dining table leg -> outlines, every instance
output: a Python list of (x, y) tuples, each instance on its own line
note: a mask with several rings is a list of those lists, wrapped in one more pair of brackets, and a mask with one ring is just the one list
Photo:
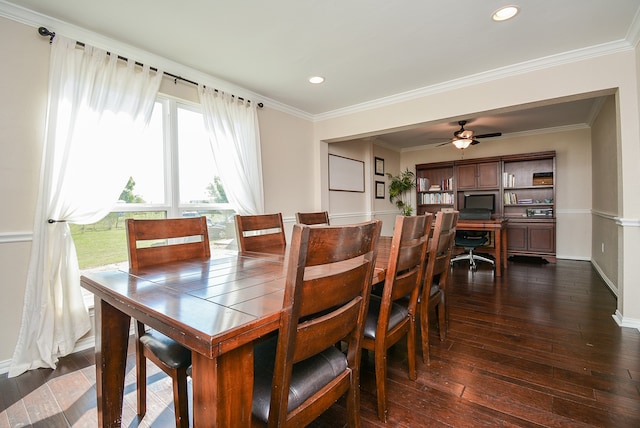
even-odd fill
[(503, 264), (503, 269), (507, 270), (508, 264), (508, 255), (507, 234), (507, 226), (505, 225), (501, 228), (500, 232), (502, 239), (501, 246), (502, 244), (502, 255), (501, 253)]
[(121, 427), (127, 351), (131, 318), (105, 301), (95, 296), (95, 321), (96, 331), (95, 343), (96, 377), (98, 426), (106, 428)]
[(253, 383), (253, 344), (251, 342), (225, 352), (212, 359), (193, 351), (192, 356), (193, 415), (193, 424), (194, 428), (203, 427), (250, 427), (251, 423)]
[(496, 267), (495, 271), (497, 276), (502, 276), (502, 255), (503, 251), (502, 244), (502, 235), (501, 230), (494, 231), (495, 243), (495, 261)]

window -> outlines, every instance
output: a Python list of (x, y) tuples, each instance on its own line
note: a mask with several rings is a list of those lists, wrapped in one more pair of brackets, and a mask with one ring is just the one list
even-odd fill
[(131, 150), (121, 156), (133, 156), (136, 161), (127, 183), (123, 183), (123, 190), (111, 213), (96, 223), (89, 225), (70, 225), (76, 248), (81, 270), (96, 269), (128, 262), (125, 225), (126, 218), (164, 218), (196, 216), (206, 215), (211, 244), (215, 247), (235, 247), (235, 226), (233, 220), (234, 212), (229, 205), (224, 188), (215, 170), (213, 155), (204, 127), (202, 116), (198, 107), (167, 98), (159, 98), (155, 105), (151, 121), (142, 141), (130, 145)]

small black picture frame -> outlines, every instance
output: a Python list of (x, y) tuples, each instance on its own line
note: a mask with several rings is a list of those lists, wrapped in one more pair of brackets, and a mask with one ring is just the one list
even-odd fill
[(378, 199), (384, 199), (385, 197), (385, 183), (382, 181), (375, 181), (375, 198)]
[(375, 162), (375, 175), (384, 176), (384, 159), (377, 157), (374, 158)]

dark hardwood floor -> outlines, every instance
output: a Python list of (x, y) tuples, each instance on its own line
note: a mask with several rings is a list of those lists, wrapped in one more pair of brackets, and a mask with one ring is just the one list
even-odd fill
[[(619, 328), (612, 318), (616, 308), (615, 298), (588, 262), (558, 260), (557, 264), (509, 263), (505, 276), (498, 278), (484, 265), (472, 275), (462, 263), (454, 268), (447, 293), (449, 316), (448, 338), (440, 343), (434, 323), (431, 333), (431, 366), (425, 366), (419, 357), (417, 382), (407, 379), (405, 349), (403, 342), (391, 349), (388, 356), (389, 423), (383, 424), (376, 417), (375, 384), (372, 355), (363, 359), (361, 409), (362, 427), (468, 427), (489, 426), (518, 427), (640, 427), (640, 334), (637, 329)], [(36, 370), (15, 378), (0, 377), (0, 427), (96, 427), (95, 372), (92, 349), (62, 359), (57, 370)], [(170, 427), (174, 425), (170, 379), (149, 365), (148, 414), (139, 422), (135, 414), (134, 358), (129, 358), (123, 427)], [(343, 426), (345, 407), (339, 402), (315, 422), (312, 427)]]

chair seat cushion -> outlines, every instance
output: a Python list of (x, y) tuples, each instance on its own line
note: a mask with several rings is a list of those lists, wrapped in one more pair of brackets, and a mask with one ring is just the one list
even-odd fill
[(150, 330), (140, 337), (140, 342), (148, 349), (168, 366), (175, 369), (183, 367), (187, 367), (191, 365), (191, 350), (184, 347), (172, 339), (159, 332), (152, 330)]
[(460, 237), (456, 236), (455, 241), (455, 245), (467, 248), (475, 248), (484, 245), (489, 240), (485, 237), (475, 238), (470, 238)]
[[(379, 296), (371, 295), (364, 330), (364, 337), (375, 339), (381, 305), (381, 299)], [(393, 303), (391, 308), (388, 329), (393, 328), (409, 315), (407, 307), (397, 303)]]
[(430, 289), (430, 292), (429, 296), (431, 297), (438, 293), (440, 290), (439, 284), (437, 283), (433, 283)]
[[(295, 408), (341, 373), (347, 369), (347, 356), (335, 347), (331, 347), (318, 354), (297, 363), (293, 367), (291, 381), (288, 396), (288, 412)], [(271, 390), (277, 346), (277, 336), (258, 344), (254, 348), (254, 383), (252, 412), (256, 418), (266, 423), (268, 419), (271, 396)]]

